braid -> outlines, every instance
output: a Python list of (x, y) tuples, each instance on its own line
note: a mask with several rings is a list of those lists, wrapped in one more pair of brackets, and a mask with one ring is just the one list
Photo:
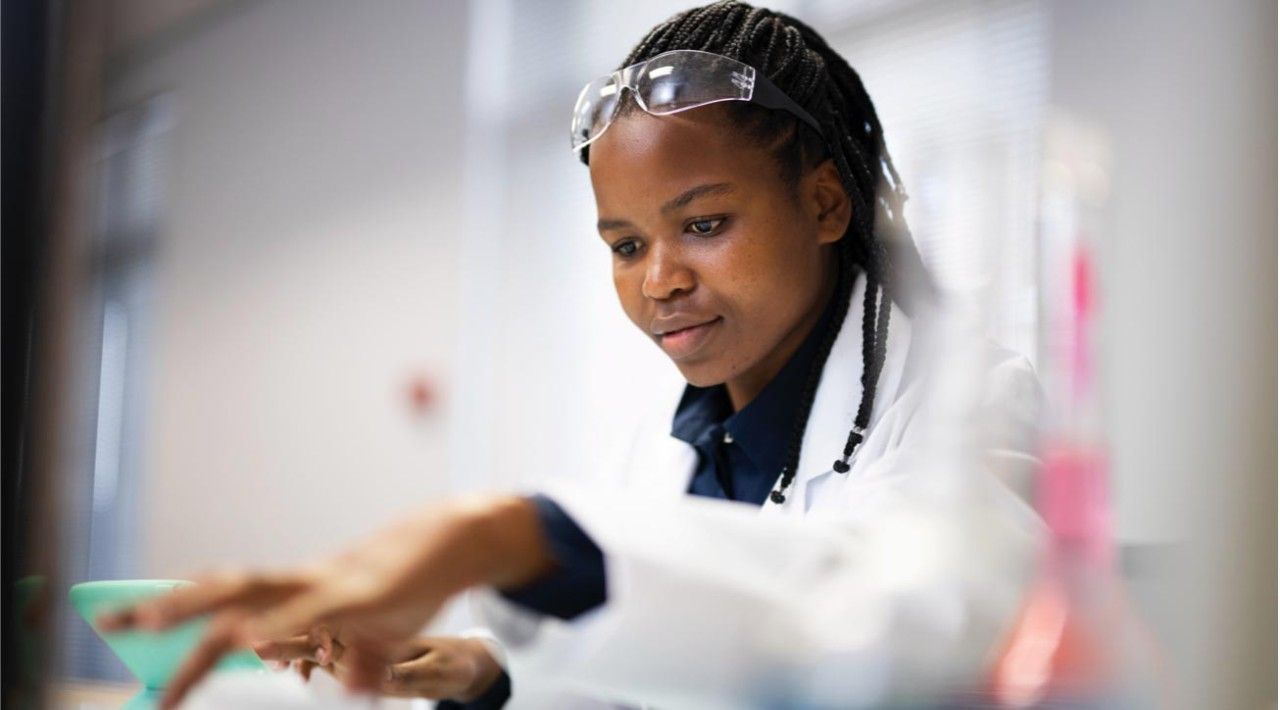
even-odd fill
[[(794, 422), (789, 439), (785, 465), (780, 476), (779, 490), (770, 495), (777, 502), (776, 498), (781, 497), (794, 478), (800, 454), (804, 434), (820, 377), (814, 376), (814, 369), (820, 374), (821, 368), (832, 348), (839, 331), (838, 325), (829, 328), (822, 334), (815, 366), (806, 377), (801, 401), (805, 403)], [(852, 284), (857, 274), (841, 263), (838, 272), (836, 294), (851, 292)], [(837, 300), (837, 307), (832, 319), (833, 324), (843, 322), (851, 303), (848, 297)]]
[[(858, 271), (867, 275), (862, 318), (862, 395), (845, 448), (833, 467), (843, 474), (870, 421), (879, 377), (884, 363), (892, 298), (899, 285), (890, 260), (891, 251), (877, 231), (892, 228), (905, 235), (902, 206), (907, 196), (887, 151), (879, 118), (858, 73), (809, 26), (787, 15), (732, 0), (725, 0), (682, 12), (653, 28), (623, 61), (623, 68), (674, 49), (694, 49), (716, 53), (751, 65), (815, 117), (821, 127), (821, 136), (788, 114), (743, 102), (722, 103), (734, 124), (751, 141), (772, 150), (786, 184), (795, 189), (806, 171), (828, 157), (833, 160), (853, 207), (853, 219), (835, 249), (838, 262), (835, 313), (820, 342), (818, 355), (805, 380), (802, 406), (790, 433), (786, 462), (770, 499), (780, 504), (796, 474), (805, 429), (825, 363), (849, 309)], [(908, 240), (898, 242), (892, 255), (920, 275), (925, 274), (918, 254)], [(639, 108), (629, 99), (618, 108), (622, 114)], [(589, 163), (589, 146), (580, 152), (581, 161)]]

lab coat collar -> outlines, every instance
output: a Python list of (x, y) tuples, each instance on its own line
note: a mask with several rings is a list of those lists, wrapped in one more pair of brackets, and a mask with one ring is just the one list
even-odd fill
[[(862, 355), (862, 316), (866, 292), (866, 274), (860, 273), (855, 283), (849, 309), (823, 370), (804, 435), (797, 473), (783, 504), (764, 503), (762, 514), (787, 514), (802, 515), (808, 507), (808, 487), (817, 480), (828, 475), (857, 475), (859, 451), (850, 459), (851, 471), (845, 474), (835, 474), (832, 465), (843, 449), (861, 397)], [(911, 326), (905, 315), (896, 305), (892, 304), (885, 360), (864, 441), (875, 435), (876, 426), (898, 395), (910, 342)]]
[(786, 449), (792, 433), (794, 420), (808, 403), (803, 401), (802, 391), (809, 373), (820, 352), (823, 336), (833, 324), (837, 308), (834, 295), (829, 298), (818, 319), (799, 347), (772, 379), (740, 410), (734, 413), (724, 384), (703, 388), (688, 385), (675, 414), (671, 435), (700, 449), (703, 455), (710, 455), (709, 446), (718, 446), (721, 432), (730, 435), (755, 468), (758, 475), (769, 476), (768, 480), (735, 481), (734, 486), (741, 484), (755, 491), (764, 482), (770, 483), (786, 463)]
[[(858, 453), (851, 460), (852, 470), (847, 474), (834, 474), (832, 464), (841, 451), (854, 418), (861, 394), (862, 340), (861, 322), (866, 284), (866, 275), (860, 272), (855, 283), (851, 303), (823, 370), (804, 435), (798, 472), (782, 505), (766, 501), (762, 507), (762, 514), (803, 514), (808, 506), (806, 490), (812, 482), (827, 475), (857, 475)], [(674, 392), (662, 414), (646, 424), (647, 434), (640, 437), (627, 462), (627, 485), (675, 496), (684, 495), (697, 465), (696, 449), (670, 435), (670, 417), (679, 395)], [(904, 313), (894, 304), (891, 314), (886, 356), (866, 437), (874, 436), (877, 424), (899, 395), (911, 338), (911, 325)]]

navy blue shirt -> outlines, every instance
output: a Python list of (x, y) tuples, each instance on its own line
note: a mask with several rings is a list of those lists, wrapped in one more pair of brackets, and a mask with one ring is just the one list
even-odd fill
[(725, 385), (701, 388), (690, 385), (686, 387), (673, 421), (672, 436), (692, 445), (698, 453), (698, 463), (688, 489), (689, 494), (738, 501), (759, 505), (764, 503), (775, 484), (787, 459), (788, 449), (802, 412), (805, 381), (818, 355), (822, 335), (827, 329), (834, 314), (830, 303), (806, 339), (773, 379), (744, 407), (735, 414)]
[[(779, 477), (802, 409), (805, 380), (819, 353), (821, 338), (834, 318), (833, 298), (810, 333), (783, 367), (755, 398), (735, 414), (724, 384), (703, 388), (687, 385), (673, 419), (672, 436), (694, 446), (699, 460), (688, 488), (689, 494), (738, 501), (755, 505), (763, 504)], [(543, 495), (529, 498), (537, 506), (540, 523), (556, 564), (554, 570), (533, 584), (503, 592), (504, 597), (542, 614), (569, 620), (606, 602), (607, 595), (603, 552), (559, 505)], [(486, 693), (487, 703), (465, 707), (500, 707), (510, 693), (510, 680), (504, 675), (497, 693)]]

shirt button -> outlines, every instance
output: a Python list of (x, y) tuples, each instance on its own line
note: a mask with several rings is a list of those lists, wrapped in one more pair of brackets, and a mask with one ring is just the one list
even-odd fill
[(723, 436), (723, 443), (727, 444), (731, 444), (734, 440), (730, 432), (726, 431)]

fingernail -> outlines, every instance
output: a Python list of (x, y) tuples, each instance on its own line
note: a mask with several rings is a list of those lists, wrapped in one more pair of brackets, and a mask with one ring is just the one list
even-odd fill
[(289, 668), (290, 666), (289, 662), (281, 660), (274, 660), (270, 662), (272, 668), (278, 671), (285, 670)]
[(315, 657), (318, 664), (327, 665), (329, 661), (329, 652), (323, 647), (321, 647), (316, 650)]

